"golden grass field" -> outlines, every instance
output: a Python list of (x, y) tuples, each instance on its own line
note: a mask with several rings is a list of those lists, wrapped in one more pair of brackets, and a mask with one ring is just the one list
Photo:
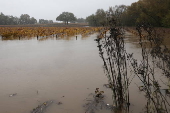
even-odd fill
[(9, 38), (13, 39), (11, 38), (15, 38), (17, 37), (22, 38), (26, 37), (29, 38), (34, 37), (38, 37), (51, 36), (51, 35), (59, 37), (62, 36), (72, 36), (77, 35), (79, 34), (83, 36), (91, 34), (95, 32), (100, 32), (104, 30), (104, 28), (100, 27), (0, 27), (0, 35), (1, 35), (3, 39)]

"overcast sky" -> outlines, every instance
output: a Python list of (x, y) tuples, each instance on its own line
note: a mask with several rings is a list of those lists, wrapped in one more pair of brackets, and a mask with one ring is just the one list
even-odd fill
[(136, 2), (139, 0), (0, 0), (0, 12), (4, 13), (6, 15), (11, 15), (19, 17), (22, 14), (28, 14), (32, 17), (36, 18), (37, 20), (40, 19), (46, 19), (55, 21), (55, 18), (64, 11), (71, 12), (78, 18), (85, 18), (90, 15), (96, 12), (97, 9), (102, 9), (106, 10), (111, 6), (120, 5), (124, 4), (125, 5), (129, 5), (134, 2)]

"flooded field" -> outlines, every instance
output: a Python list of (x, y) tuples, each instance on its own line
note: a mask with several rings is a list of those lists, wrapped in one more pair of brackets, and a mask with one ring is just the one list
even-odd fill
[[(108, 104), (112, 104), (112, 94), (111, 90), (102, 86), (108, 81), (103, 71), (103, 63), (98, 53), (97, 43), (93, 40), (97, 38), (97, 34), (94, 34), (87, 37), (81, 37), (79, 34), (78, 37), (62, 38), (48, 38), (44, 40), (37, 40), (37, 38), (33, 38), (29, 40), (0, 40), (0, 83), (0, 101), (1, 99), (0, 112), (3, 113), (29, 113), (35, 108), (39, 105), (46, 101), (52, 100), (53, 104), (46, 109), (45, 113), (83, 113), (87, 110), (83, 106), (87, 103), (87, 99), (93, 99), (93, 97), (88, 94), (94, 93), (95, 89), (98, 88), (103, 91), (104, 91), (105, 99), (104, 101)], [(130, 90), (130, 112), (134, 113), (143, 112), (146, 102), (144, 94), (140, 92), (136, 84), (140, 84), (139, 79), (135, 77), (129, 88)], [(134, 53), (134, 57), (140, 59), (141, 57), (141, 50), (138, 41), (134, 35), (126, 31), (126, 40), (125, 38), (127, 52)], [(112, 111), (103, 109), (105, 110), (99, 110), (95, 113), (111, 113)], [(165, 79), (165, 77), (161, 76), (160, 79)]]

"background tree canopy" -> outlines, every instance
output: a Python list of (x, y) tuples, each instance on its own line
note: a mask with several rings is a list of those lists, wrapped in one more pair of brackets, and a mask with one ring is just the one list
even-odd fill
[[(108, 12), (112, 12), (113, 15), (111, 16), (118, 15), (119, 15), (122, 25), (127, 26), (135, 26), (137, 22), (138, 23), (143, 22), (147, 22), (157, 27), (170, 27), (170, 0), (140, 0), (137, 2), (132, 3), (130, 6), (121, 5), (108, 8), (108, 10), (106, 11), (102, 9), (98, 9), (92, 14), (86, 17), (86, 19), (80, 18), (77, 19), (72, 12), (63, 12), (55, 19), (58, 21), (62, 21), (66, 24), (70, 23), (68, 22), (72, 22), (83, 23), (88, 22), (90, 26), (106, 26), (107, 24), (107, 14)], [(31, 17), (27, 14), (23, 14), (19, 17), (15, 17), (10, 15), (6, 15), (2, 13), (0, 13), (0, 25), (9, 25), (28, 24), (34, 24), (38, 23), (36, 19), (33, 17)], [(39, 23), (41, 24), (45, 24), (52, 23), (54, 22), (51, 20), (49, 20), (39, 19)]]
[[(2, 13), (0, 13), (0, 25), (23, 25), (30, 24), (34, 24), (38, 23), (36, 19), (33, 17), (31, 17), (27, 14), (20, 14), (22, 15), (18, 18), (19, 17), (15, 17), (8, 15), (6, 15)], [(52, 23), (54, 22), (51, 20), (49, 20), (39, 19), (39, 23), (41, 24), (45, 24)]]
[(134, 23), (144, 22), (148, 22), (155, 26), (160, 27), (170, 27), (170, 21), (167, 20), (170, 18), (170, 0), (138, 0), (140, 1), (131, 4), (131, 6), (128, 6), (126, 11), (124, 12), (122, 17), (124, 21), (122, 22), (126, 25), (133, 26), (136, 24)]
[(53, 22), (53, 20), (49, 20), (39, 19), (39, 23), (42, 24), (54, 23)]
[(121, 14), (120, 17), (121, 23), (126, 26), (135, 26), (137, 22), (138, 23), (143, 22), (147, 22), (153, 25), (153, 26), (162, 27), (170, 27), (170, 0), (138, 0), (140, 1), (136, 2), (133, 3), (129, 6), (122, 5), (113, 7), (111, 7), (106, 11), (102, 10), (104, 9), (99, 9), (93, 14), (87, 17), (86, 16), (86, 21), (92, 26), (102, 26), (106, 25), (107, 16), (106, 18), (106, 16), (108, 11), (115, 15), (119, 14), (117, 13)]
[(68, 24), (68, 22), (72, 22), (76, 21), (77, 18), (75, 17), (73, 13), (67, 12), (61, 12), (63, 13), (59, 15), (56, 19), (58, 21), (62, 21), (66, 24)]
[(112, 14), (117, 15), (117, 14), (121, 14), (125, 11), (127, 6), (123, 5), (119, 5), (121, 6), (110, 7), (108, 11), (104, 11), (103, 9), (96, 9), (98, 10), (94, 13), (96, 14), (89, 15), (91, 16), (86, 17), (86, 21), (90, 24), (88, 25), (95, 26), (106, 26), (107, 24), (107, 17), (108, 19), (107, 14), (108, 12), (112, 12)]
[(5, 15), (2, 13), (0, 13), (0, 25), (17, 25), (19, 22), (19, 18), (17, 17), (9, 16)]
[(86, 21), (87, 20), (83, 18), (79, 18), (75, 21), (78, 23), (85, 23)]
[(95, 26), (105, 26), (106, 24), (106, 19), (107, 21), (106, 16), (106, 12), (102, 9), (97, 9), (96, 13), (91, 15), (87, 17), (86, 16), (86, 21), (90, 24), (88, 25)]
[(37, 23), (37, 21), (34, 17), (30, 18), (31, 17), (27, 14), (23, 14), (20, 16), (19, 23), (20, 24), (33, 24)]

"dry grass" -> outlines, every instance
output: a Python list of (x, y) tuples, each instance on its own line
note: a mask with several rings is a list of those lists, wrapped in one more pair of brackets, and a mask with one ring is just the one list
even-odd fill
[(80, 34), (83, 36), (91, 34), (95, 32), (99, 32), (104, 28), (100, 27), (0, 27), (0, 34), (4, 40), (6, 38), (11, 38), (20, 37), (18, 38), (29, 37), (49, 36), (53, 35), (54, 37), (54, 35), (58, 37), (59, 36), (72, 36)]

